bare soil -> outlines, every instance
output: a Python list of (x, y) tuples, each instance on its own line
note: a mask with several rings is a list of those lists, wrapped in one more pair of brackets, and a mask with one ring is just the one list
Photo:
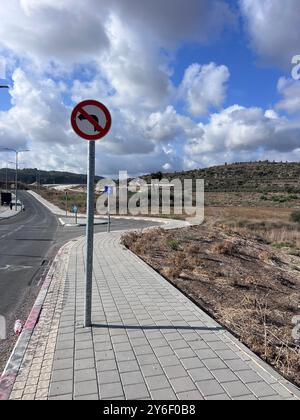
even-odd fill
[(300, 314), (300, 258), (283, 252), (268, 245), (264, 239), (251, 233), (238, 233), (227, 226), (215, 226), (203, 225), (201, 226), (169, 231), (155, 229), (144, 232), (132, 232), (124, 236), (123, 241), (125, 245), (195, 301), (214, 318), (232, 332), (253, 351), (273, 366), (284, 376), (299, 386), (300, 382), (300, 349), (292, 336), (293, 324), (293, 317)]

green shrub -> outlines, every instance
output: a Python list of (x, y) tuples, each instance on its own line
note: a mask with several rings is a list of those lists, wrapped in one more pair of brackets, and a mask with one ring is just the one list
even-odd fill
[(268, 200), (268, 196), (267, 195), (263, 195), (259, 198), (262, 200), (267, 201)]
[(172, 250), (177, 251), (179, 248), (179, 242), (176, 240), (170, 240), (169, 242), (168, 240), (168, 245)]
[(300, 211), (295, 211), (291, 213), (290, 218), (291, 221), (296, 223), (300, 223)]

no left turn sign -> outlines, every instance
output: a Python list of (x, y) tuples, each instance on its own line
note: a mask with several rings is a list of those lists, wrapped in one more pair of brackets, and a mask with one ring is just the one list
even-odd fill
[(109, 131), (111, 127), (111, 116), (109, 110), (101, 103), (97, 101), (93, 100), (86, 100), (79, 103), (74, 109), (71, 116), (71, 124), (76, 134), (83, 138), (87, 140), (93, 141), (98, 140), (106, 135)]

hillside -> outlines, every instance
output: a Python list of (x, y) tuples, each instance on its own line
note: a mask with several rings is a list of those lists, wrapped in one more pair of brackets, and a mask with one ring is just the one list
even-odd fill
[(143, 177), (148, 182), (155, 178), (159, 179), (163, 177), (170, 179), (179, 178), (183, 179), (188, 178), (199, 178), (205, 180), (205, 192), (257, 192), (262, 193), (273, 192), (296, 193), (300, 193), (300, 163), (280, 163), (264, 161), (262, 162), (238, 163), (219, 166), (203, 169), (198, 169), (186, 172), (164, 173), (159, 172), (150, 174)]
[[(86, 184), (86, 175), (67, 172), (57, 171), (45, 171), (34, 169), (19, 169), (19, 181), (26, 184), (30, 184), (34, 183), (38, 180), (40, 184)], [(15, 173), (15, 169), (8, 169), (8, 179), (9, 183), (14, 182)], [(0, 171), (0, 182), (5, 184), (6, 178), (6, 168), (2, 168)], [(101, 177), (97, 176), (96, 178), (97, 182)]]

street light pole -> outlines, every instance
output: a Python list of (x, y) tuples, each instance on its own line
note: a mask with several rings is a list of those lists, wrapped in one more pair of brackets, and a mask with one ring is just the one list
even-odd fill
[(7, 148), (5, 147), (0, 149), (7, 151), (14, 152), (16, 156), (16, 166), (15, 183), (15, 209), (17, 212), (17, 207), (18, 189), (18, 157), (19, 153), (23, 152), (27, 152), (30, 151), (26, 149), (22, 150), (19, 150), (11, 148)]
[(8, 162), (6, 162), (6, 191), (8, 191)]
[(16, 167), (15, 184), (15, 211), (17, 211), (17, 207), (18, 191), (18, 151), (14, 151), (16, 152)]

